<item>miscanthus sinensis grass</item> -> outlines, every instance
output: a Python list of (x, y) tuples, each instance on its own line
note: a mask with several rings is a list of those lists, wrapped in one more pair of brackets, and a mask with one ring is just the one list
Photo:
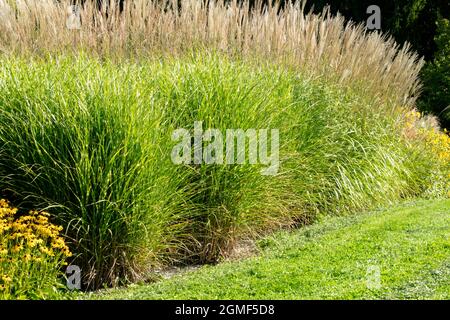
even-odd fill
[[(189, 57), (116, 62), (84, 56), (52, 56), (45, 58), (3, 58), (0, 69), (0, 187), (22, 201), (21, 206), (49, 210), (57, 223), (64, 226), (72, 249), (77, 254), (74, 263), (82, 267), (85, 287), (91, 288), (145, 278), (150, 268), (173, 263), (214, 262), (228, 254), (238, 239), (257, 236), (278, 228), (309, 223), (319, 214), (342, 214), (397, 201), (406, 197), (421, 195), (428, 187), (430, 173), (434, 170), (434, 157), (428, 152), (422, 152), (422, 142), (407, 143), (397, 119), (404, 117), (404, 107), (376, 99), (365, 91), (344, 87), (326, 77), (312, 78), (289, 67), (218, 55), (198, 54)], [(194, 121), (203, 121), (205, 128), (216, 128), (223, 132), (230, 128), (276, 128), (280, 130), (280, 170), (276, 176), (262, 176), (257, 165), (174, 165), (170, 156), (174, 144), (171, 133), (178, 128), (192, 129)]]
[(57, 289), (61, 289), (61, 269), (64, 264), (64, 260), (72, 255), (60, 233), (63, 227), (50, 223), (49, 214), (45, 212), (31, 211), (25, 215), (18, 213), (18, 209), (11, 207), (7, 201), (1, 198), (0, 203), (0, 299), (40, 299), (57, 295)]
[[(433, 152), (423, 152), (423, 141), (413, 143), (402, 135), (402, 119), (413, 106), (420, 88), (418, 74), (423, 63), (407, 46), (400, 46), (387, 36), (346, 22), (342, 16), (331, 16), (328, 11), (316, 15), (305, 12), (301, 2), (294, 2), (281, 9), (274, 5), (249, 7), (248, 1), (241, 5), (234, 1), (183, 1), (181, 7), (174, 1), (165, 6), (157, 1), (144, 0), (126, 1), (122, 13), (114, 5), (100, 12), (89, 0), (82, 9), (80, 30), (67, 28), (67, 7), (71, 1), (0, 0), (0, 49), (2, 53), (0, 69), (0, 187), (11, 193), (27, 207), (47, 208), (66, 229), (88, 289), (142, 278), (150, 268), (171, 263), (214, 262), (229, 253), (237, 239), (256, 236), (277, 228), (312, 222), (318, 213), (342, 214), (421, 194), (430, 187), (430, 175), (435, 169)], [(224, 131), (229, 128), (279, 128), (281, 140), (280, 152), (281, 170), (276, 177), (262, 177), (256, 166), (175, 166), (169, 159), (173, 145), (169, 135), (177, 128), (192, 128), (193, 121), (203, 121), (205, 127)]]

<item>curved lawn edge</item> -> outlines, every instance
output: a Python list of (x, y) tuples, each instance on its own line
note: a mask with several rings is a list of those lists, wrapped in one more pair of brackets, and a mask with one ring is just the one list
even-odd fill
[(417, 200), (404, 203), (393, 207), (352, 216), (338, 217), (329, 217), (313, 225), (296, 230), (279, 232), (258, 242), (261, 251), (260, 255), (242, 260), (225, 262), (215, 266), (204, 266), (197, 270), (174, 276), (169, 279), (146, 285), (133, 285), (126, 288), (107, 290), (80, 296), (84, 299), (450, 299), (450, 200)]

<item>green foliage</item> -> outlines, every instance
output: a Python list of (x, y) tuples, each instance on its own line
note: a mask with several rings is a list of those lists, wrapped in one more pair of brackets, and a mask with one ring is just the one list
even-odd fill
[[(260, 255), (239, 261), (225, 262), (217, 266), (205, 266), (198, 270), (177, 275), (170, 279), (147, 285), (135, 285), (125, 289), (104, 291), (91, 295), (78, 296), (77, 298), (94, 299), (303, 299), (441, 299), (448, 300), (450, 296), (450, 245), (448, 237), (450, 226), (448, 217), (450, 213), (450, 200), (416, 201), (375, 212), (354, 216), (328, 218), (311, 226), (289, 232), (283, 231), (259, 241)], [(378, 287), (375, 276), (379, 270), (380, 280)]]
[[(427, 189), (434, 163), (430, 154), (423, 151), (419, 143), (412, 146), (405, 142), (398, 119), (403, 117), (402, 110), (380, 102), (360, 90), (343, 89), (318, 77), (314, 79), (279, 67), (256, 65), (249, 61), (237, 61), (218, 56), (199, 56), (170, 60), (114, 63), (86, 57), (37, 59), (3, 58), (0, 67), (0, 188), (9, 192), (25, 206), (48, 210), (65, 229), (76, 257), (74, 263), (81, 266), (86, 286), (93, 288), (123, 280), (137, 280), (152, 266), (177, 262), (213, 262), (228, 253), (238, 238), (255, 236), (286, 225), (301, 224), (314, 220), (318, 212), (329, 214), (350, 212), (420, 194)], [(171, 133), (178, 128), (192, 129), (194, 121), (204, 121), (204, 128), (217, 128), (223, 133), (229, 128), (280, 129), (280, 172), (274, 176), (261, 176), (259, 165), (175, 165), (169, 156), (176, 142), (171, 141)]]
[(424, 88), (421, 100), (420, 101), (420, 106), (422, 109), (433, 113), (439, 115), (442, 120), (442, 125), (446, 127), (450, 127), (450, 43), (450, 24), (448, 19), (441, 19), (437, 21), (437, 33), (435, 40), (438, 50), (433, 61), (429, 62), (423, 71), (422, 77), (424, 84)]

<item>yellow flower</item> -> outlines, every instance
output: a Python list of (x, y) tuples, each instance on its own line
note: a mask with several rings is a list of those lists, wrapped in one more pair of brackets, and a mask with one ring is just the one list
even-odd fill
[(46, 247), (42, 247), (42, 245), (39, 249), (41, 252), (51, 257), (55, 256), (54, 255), (54, 254), (53, 250)]
[(21, 245), (15, 245), (12, 250), (12, 251), (16, 253), (22, 250), (23, 248), (23, 246)]
[(28, 242), (28, 247), (32, 248), (36, 247), (37, 243), (38, 245), (38, 240), (36, 239), (30, 239)]
[[(59, 235), (63, 228), (53, 224), (49, 221), (50, 215), (45, 212), (31, 211), (26, 215), (16, 216), (17, 208), (11, 208), (8, 202), (4, 199), (0, 199), (0, 271), (6, 269), (7, 270), (16, 270), (14, 274), (24, 278), (31, 277), (30, 282), (33, 276), (29, 274), (30, 270), (23, 264), (28, 263), (41, 264), (54, 270), (58, 270), (60, 266), (65, 264), (64, 259), (72, 255), (63, 238)], [(5, 290), (8, 294), (11, 277), (4, 276), (0, 273), (0, 291)]]

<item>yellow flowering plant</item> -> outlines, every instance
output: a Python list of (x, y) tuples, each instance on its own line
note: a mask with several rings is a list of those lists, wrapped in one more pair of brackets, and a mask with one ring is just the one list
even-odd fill
[(449, 198), (450, 198), (450, 137), (448, 133), (444, 128), (443, 133), (435, 129), (430, 130), (421, 129), (424, 136), (433, 153), (436, 157), (436, 161), (439, 169), (437, 170), (435, 182), (437, 185), (437, 193), (442, 194)]
[(60, 272), (66, 258), (72, 255), (60, 233), (63, 228), (50, 223), (49, 214), (45, 212), (31, 211), (26, 215), (19, 214), (17, 208), (12, 208), (6, 200), (0, 199), (0, 299), (41, 299), (56, 295), (60, 282)]
[(449, 132), (445, 129), (441, 130), (437, 124), (430, 118), (427, 120), (420, 112), (412, 111), (406, 114), (404, 132), (408, 140), (422, 143), (427, 151), (433, 156), (435, 166), (434, 172), (431, 173), (430, 186), (425, 194), (437, 196), (442, 196), (450, 198), (450, 137)]

